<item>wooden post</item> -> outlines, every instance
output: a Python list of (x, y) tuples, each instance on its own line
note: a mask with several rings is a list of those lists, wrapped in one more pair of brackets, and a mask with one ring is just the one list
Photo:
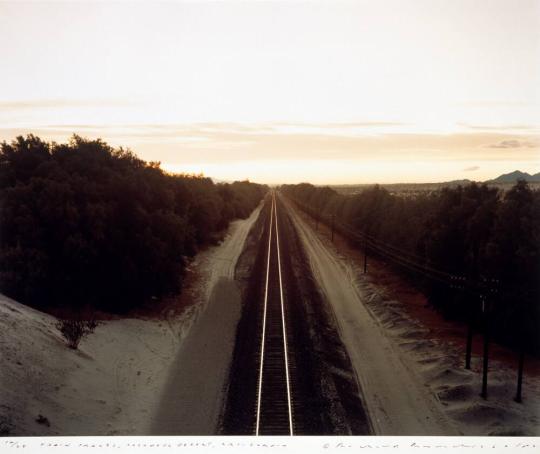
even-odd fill
[(475, 313), (473, 303), (472, 305), (472, 300), (467, 298), (468, 308), (468, 327), (467, 336), (466, 351), (465, 368), (470, 370), (471, 368), (472, 347), (473, 339), (473, 333), (474, 335), (473, 329), (474, 317)]
[(365, 236), (364, 241), (364, 274), (368, 273), (367, 272), (367, 239)]
[(481, 397), (487, 400), (487, 389), (488, 367), (489, 340), (489, 307), (486, 301), (486, 297), (482, 295), (481, 297), (482, 301), (482, 308), (484, 323), (484, 337), (483, 360), (482, 388)]
[(334, 242), (334, 227), (335, 217), (334, 213), (331, 217), (331, 241)]
[(522, 403), (522, 385), (523, 375), (524, 361), (525, 353), (523, 347), (522, 347), (520, 352), (518, 366), (518, 375), (517, 388), (516, 395), (514, 400), (518, 403)]
[(514, 400), (518, 403), (522, 403), (522, 388), (523, 374), (525, 354), (525, 324), (522, 323), (522, 329), (520, 337), (520, 348), (518, 364), (518, 369), (517, 386), (516, 395)]
[(465, 368), (470, 370), (471, 366), (472, 344), (473, 338), (473, 326), (472, 313), (469, 320), (467, 338), (466, 355)]

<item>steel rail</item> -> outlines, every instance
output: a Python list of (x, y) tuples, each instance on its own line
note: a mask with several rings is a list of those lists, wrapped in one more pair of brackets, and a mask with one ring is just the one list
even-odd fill
[(286, 330), (285, 313), (283, 292), (282, 277), (281, 264), (280, 259), (279, 236), (277, 212), (277, 206), (275, 200), (275, 194), (273, 194), (274, 212), (276, 227), (276, 240), (278, 264), (278, 270), (280, 291), (281, 307), (282, 322), (283, 336), (284, 354), (285, 368), (287, 392), (289, 419), (289, 425), (290, 435), (293, 436), (293, 424), (292, 409), (290, 385), (290, 381), (288, 360), (287, 341)]
[(271, 244), (272, 235), (273, 213), (274, 205), (272, 200), (270, 219), (268, 247), (267, 265), (265, 289), (262, 335), (260, 361), (260, 367), (258, 384), (257, 403), (256, 426), (256, 435), (259, 436), (260, 422), (260, 416), (262, 392), (263, 369), (264, 363), (264, 348), (265, 344), (266, 322), (267, 311), (268, 293), (269, 274), (270, 268)]

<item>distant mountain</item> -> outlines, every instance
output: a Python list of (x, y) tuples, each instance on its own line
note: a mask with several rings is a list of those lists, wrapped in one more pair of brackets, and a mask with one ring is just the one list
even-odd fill
[(468, 179), (462, 179), (458, 180), (453, 180), (445, 182), (443, 183), (446, 185), (452, 186), (465, 185), (472, 183), (472, 181)]
[(540, 173), (535, 173), (537, 174), (532, 175), (528, 173), (517, 170), (506, 174), (503, 174), (496, 178), (486, 182), (491, 183), (513, 183), (520, 179), (530, 182), (540, 182)]

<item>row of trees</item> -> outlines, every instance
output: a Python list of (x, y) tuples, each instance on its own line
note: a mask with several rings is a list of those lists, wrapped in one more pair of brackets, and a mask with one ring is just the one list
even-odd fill
[(217, 239), (232, 219), (246, 217), (256, 206), (267, 191), (266, 187), (245, 181), (228, 184), (214, 184), (212, 180), (201, 176), (164, 174), (157, 163), (147, 163), (126, 149), (114, 149), (101, 140), (87, 140), (74, 135), (68, 144), (47, 143), (30, 134), (0, 146), (0, 291), (20, 301), (38, 308), (73, 308), (91, 307), (114, 312), (126, 311), (152, 299), (179, 291), (187, 258), (194, 255), (201, 246)]
[[(289, 185), (281, 187), (284, 193), (328, 217), (332, 216), (359, 232), (367, 234), (430, 267), (479, 283), (488, 282), (498, 293), (486, 295), (491, 306), (491, 320), (495, 337), (506, 343), (516, 345), (524, 341), (529, 350), (540, 352), (540, 339), (537, 334), (540, 318), (540, 192), (531, 190), (525, 181), (520, 181), (507, 192), (482, 184), (472, 184), (439, 190), (407, 198), (389, 194), (386, 190), (378, 186), (371, 187), (354, 196), (340, 194), (328, 187), (316, 187), (309, 184)], [(448, 291), (448, 286), (414, 276), (415, 282), (423, 285), (433, 306), (448, 316), (468, 320), (472, 317), (478, 324), (482, 316), (479, 312), (480, 304), (478, 296), (456, 291)]]

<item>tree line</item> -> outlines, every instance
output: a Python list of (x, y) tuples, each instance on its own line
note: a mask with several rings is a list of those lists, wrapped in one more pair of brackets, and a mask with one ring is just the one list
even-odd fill
[(68, 308), (75, 311), (86, 307), (113, 312), (124, 312), (156, 299), (180, 291), (187, 261), (201, 246), (217, 241), (231, 220), (248, 216), (266, 193), (267, 187), (246, 181), (216, 184), (210, 179), (202, 176), (166, 174), (157, 163), (143, 161), (130, 151), (122, 148), (115, 149), (101, 140), (88, 140), (75, 135), (67, 144), (47, 143), (32, 134), (0, 145), (0, 292), (36, 308)]
[[(484, 184), (473, 183), (452, 188), (448, 187), (412, 197), (399, 197), (376, 185), (354, 195), (341, 194), (328, 187), (316, 187), (307, 183), (281, 186), (282, 192), (328, 219), (332, 216), (356, 230), (392, 247), (430, 267), (480, 283), (486, 283), (494, 292), (486, 292), (484, 309), (488, 308), (492, 334), (500, 341), (515, 347), (525, 346), (527, 350), (540, 354), (540, 339), (538, 335), (540, 318), (540, 191), (531, 189), (525, 181), (519, 181), (507, 192)], [(484, 319), (480, 297), (416, 275), (410, 277), (425, 290), (431, 304), (446, 316), (474, 323), (480, 330)]]

